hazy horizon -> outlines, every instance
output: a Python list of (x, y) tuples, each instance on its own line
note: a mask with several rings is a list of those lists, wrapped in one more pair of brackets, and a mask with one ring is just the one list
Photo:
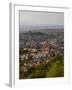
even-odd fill
[(39, 12), (35, 11), (37, 12), (33, 11), (24, 11), (22, 10), (18, 13), (20, 13), (19, 20), (19, 30), (20, 32), (32, 30), (48, 29), (64, 29), (64, 13), (60, 12), (62, 13), (58, 12)]

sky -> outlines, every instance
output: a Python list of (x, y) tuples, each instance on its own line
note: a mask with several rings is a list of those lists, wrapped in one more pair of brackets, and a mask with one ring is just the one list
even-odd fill
[[(63, 12), (38, 12), (38, 11), (24, 11), (24, 10), (20, 10), (20, 12), (19, 12), (19, 23), (20, 23), (20, 29), (27, 29), (28, 30), (30, 28), (31, 29), (37, 28), (38, 25), (38, 28), (41, 28), (39, 26), (43, 27), (44, 28), (43, 26), (46, 26), (47, 27), (48, 26), (49, 27), (49, 26), (52, 26), (52, 25), (55, 26), (58, 25), (59, 26), (60, 25), (61, 26), (61, 25), (64, 25), (64, 13)], [(36, 26), (36, 27), (33, 27), (33, 26)], [(28, 28), (29, 27), (29, 28)]]

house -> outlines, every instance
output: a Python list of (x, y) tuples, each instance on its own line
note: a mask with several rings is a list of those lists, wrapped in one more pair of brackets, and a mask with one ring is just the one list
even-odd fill
[(42, 53), (46, 55), (47, 54), (49, 53), (50, 45), (48, 41), (49, 40), (45, 40), (42, 47)]

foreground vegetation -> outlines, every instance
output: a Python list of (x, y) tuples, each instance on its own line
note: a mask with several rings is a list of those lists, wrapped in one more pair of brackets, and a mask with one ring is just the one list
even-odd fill
[[(24, 61), (20, 62), (19, 71), (19, 79), (23, 79), (36, 78), (41, 78), (54, 77), (63, 77), (64, 75), (64, 60), (63, 56), (58, 55), (58, 56), (53, 57), (50, 61), (49, 59), (49, 62), (46, 62), (47, 60), (40, 63), (35, 66), (32, 66), (29, 68), (28, 69), (25, 73), (24, 69)], [(28, 62), (27, 61), (27, 63), (28, 63)]]

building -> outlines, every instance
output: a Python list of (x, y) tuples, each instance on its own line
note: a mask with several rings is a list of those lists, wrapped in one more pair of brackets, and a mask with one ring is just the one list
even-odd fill
[(48, 41), (49, 40), (45, 40), (42, 47), (42, 53), (44, 54), (48, 54), (50, 49), (50, 45)]

